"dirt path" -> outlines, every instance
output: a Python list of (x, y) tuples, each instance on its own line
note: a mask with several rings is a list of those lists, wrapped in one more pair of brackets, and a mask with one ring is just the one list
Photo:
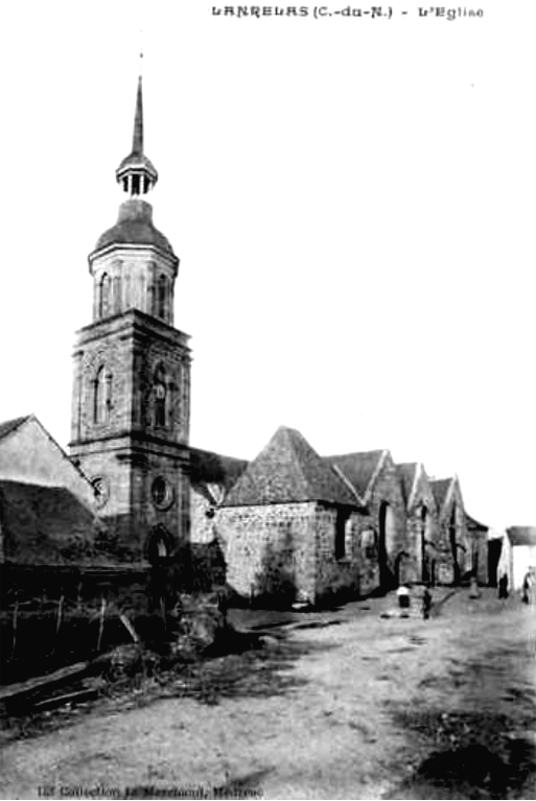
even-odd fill
[[(535, 685), (533, 671), (534, 629), (532, 612), (514, 602), (503, 607), (489, 593), (476, 602), (464, 595), (450, 600), (436, 620), (380, 620), (375, 608), (367, 612), (346, 608), (338, 625), (292, 631), (284, 641), (272, 640), (261, 652), (211, 660), (195, 678), (195, 694), (184, 675), (158, 691), (169, 696), (146, 704), (147, 692), (129, 696), (128, 701), (105, 703), (54, 732), (8, 744), (0, 751), (1, 798), (38, 798), (38, 787), (50, 787), (50, 798), (79, 796), (81, 788), (126, 797), (125, 788), (139, 787), (130, 797), (143, 797), (143, 788), (199, 788), (211, 798), (218, 791), (257, 791), (267, 798), (531, 798), (526, 785), (534, 763), (529, 740), (534, 736)], [(477, 743), (486, 750), (485, 761), (497, 759), (486, 775), (472, 776), (476, 794), (459, 795), (467, 790), (456, 765), (448, 767), (451, 787), (444, 792), (433, 777), (443, 769), (425, 762), (435, 751), (460, 755), (464, 747)], [(157, 796), (149, 789), (145, 797)]]

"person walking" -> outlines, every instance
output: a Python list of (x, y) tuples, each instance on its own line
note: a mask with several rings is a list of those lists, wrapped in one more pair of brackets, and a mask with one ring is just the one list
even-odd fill
[(498, 599), (507, 599), (509, 594), (508, 589), (508, 577), (506, 573), (501, 575), (499, 580), (498, 591)]
[(428, 620), (430, 616), (430, 612), (432, 603), (432, 596), (429, 587), (429, 585), (425, 585), (422, 595), (422, 614), (424, 620)]
[(523, 580), (522, 591), (522, 603), (528, 604), (531, 599), (532, 581), (532, 576), (529, 570), (525, 575)]

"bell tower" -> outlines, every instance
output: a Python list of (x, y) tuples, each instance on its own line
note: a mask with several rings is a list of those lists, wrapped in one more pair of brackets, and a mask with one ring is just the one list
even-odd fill
[(166, 237), (153, 224), (152, 206), (145, 198), (159, 180), (157, 171), (144, 152), (142, 77), (138, 79), (132, 149), (116, 170), (116, 180), (126, 197), (120, 206), (116, 224), (101, 235), (88, 259), (93, 285), (93, 321), (78, 332), (73, 356), (74, 360), (70, 453), (93, 483), (101, 513), (115, 542), (117, 555), (128, 561), (155, 560), (170, 553), (189, 537), (188, 464), (190, 397), (190, 354), (187, 335), (174, 328), (174, 292), (180, 262)]

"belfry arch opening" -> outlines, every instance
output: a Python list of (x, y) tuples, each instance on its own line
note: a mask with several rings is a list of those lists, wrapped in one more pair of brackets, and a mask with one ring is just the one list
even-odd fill
[(98, 318), (100, 319), (107, 316), (110, 312), (111, 277), (107, 273), (103, 273), (99, 281), (97, 291), (98, 296), (97, 299), (97, 304)]
[(167, 398), (168, 392), (166, 372), (163, 365), (158, 365), (154, 375), (154, 417), (153, 422), (155, 427), (164, 428), (167, 422)]
[(93, 382), (93, 423), (100, 424), (105, 422), (109, 419), (112, 406), (112, 375), (103, 365), (99, 367)]

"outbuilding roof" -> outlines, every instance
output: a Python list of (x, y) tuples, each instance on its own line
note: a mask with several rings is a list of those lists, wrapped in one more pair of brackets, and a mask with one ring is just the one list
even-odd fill
[(507, 535), (512, 546), (516, 546), (527, 545), (532, 546), (536, 545), (536, 527), (526, 526), (515, 526), (507, 528)]
[(248, 461), (226, 456), (216, 453), (194, 448), (190, 448), (190, 476), (192, 481), (202, 481), (208, 483), (214, 483), (222, 485), (226, 490), (230, 488), (247, 467)]
[(45, 486), (8, 480), (0, 480), (0, 524), (2, 528), (4, 559), (25, 564), (65, 564), (94, 560), (94, 538), (103, 527), (87, 506), (66, 488)]
[(282, 426), (275, 433), (271, 440), (240, 476), (224, 500), (223, 506), (262, 505), (294, 502), (319, 501), (350, 506), (358, 506), (357, 500), (351, 491), (328, 463), (320, 457), (299, 431)]
[(0, 423), (0, 439), (6, 436), (18, 428), (29, 419), (29, 415), (20, 417)]
[(190, 448), (190, 481), (193, 488), (203, 495), (212, 503), (216, 503), (221, 499), (215, 496), (213, 489), (214, 485), (220, 488), (222, 494), (227, 493), (247, 467), (247, 461), (199, 449)]

